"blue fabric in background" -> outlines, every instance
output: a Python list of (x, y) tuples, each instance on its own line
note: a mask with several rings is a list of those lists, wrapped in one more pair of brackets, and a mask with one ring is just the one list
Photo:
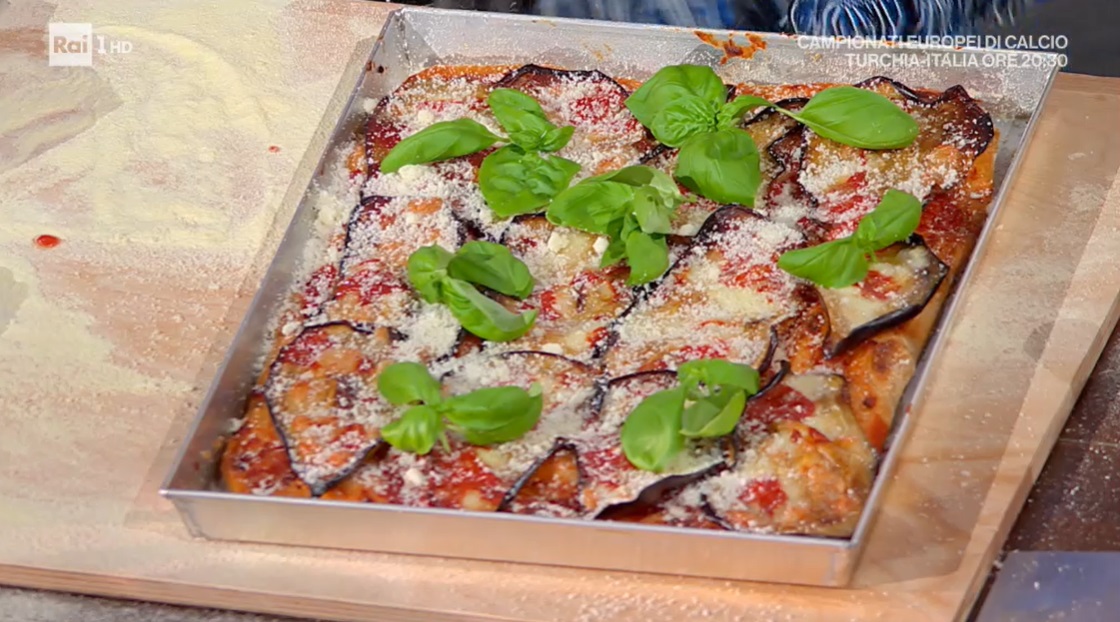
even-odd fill
[(836, 35), (874, 37), (900, 36), (940, 36), (973, 34), (981, 23), (1006, 21), (1029, 0), (537, 0), (536, 12), (543, 15), (672, 25), (690, 27), (781, 31), (830, 36)]

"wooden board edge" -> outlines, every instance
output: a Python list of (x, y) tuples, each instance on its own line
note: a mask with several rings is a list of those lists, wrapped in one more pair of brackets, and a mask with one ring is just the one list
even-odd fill
[[(1024, 435), (1039, 437), (1025, 469), (1015, 465), (1007, 466), (1016, 450), (1010, 441), (996, 470), (996, 480), (1004, 471), (1021, 471), (1022, 475), (1005, 506), (1003, 517), (983, 551), (981, 561), (973, 572), (953, 620), (964, 621), (976, 605), (984, 584), (1028, 498), (1090, 376), (1120, 320), (1120, 285), (1107, 311), (1072, 378), (1068, 390), (1057, 398), (1056, 411), (1044, 403), (1037, 408), (1056, 414), (1045, 418), (1045, 428), (1037, 435), (1032, 432), (1036, 418), (1020, 418), (1008, 437), (1009, 441)], [(1087, 257), (1098, 256), (1112, 247), (1107, 233), (1112, 232), (1112, 243), (1120, 226), (1120, 181), (1115, 181), (1102, 203), (1101, 213), (1079, 262), (1058, 314), (1079, 306), (1073, 300), (1084, 299), (1084, 291), (1090, 289), (1102, 279), (1085, 266)], [(1030, 388), (1025, 396), (1021, 412), (1030, 412), (1033, 403), (1046, 400), (1054, 401), (1047, 389), (1040, 389), (1041, 383), (1033, 381), (1048, 372), (1043, 362), (1053, 350), (1066, 347), (1069, 338), (1058, 330), (1061, 325), (1055, 323), (1055, 330), (1050, 337), (1036, 367)], [(980, 512), (993, 501), (990, 493)], [(1117, 279), (1107, 279), (1111, 283), (1119, 283)]]
[(511, 618), (453, 612), (398, 608), (335, 600), (292, 596), (276, 593), (252, 592), (143, 578), (112, 577), (91, 573), (0, 564), (0, 584), (12, 587), (81, 594), (90, 596), (143, 601), (190, 607), (201, 607), (289, 617), (293, 616), (347, 622), (519, 622)]

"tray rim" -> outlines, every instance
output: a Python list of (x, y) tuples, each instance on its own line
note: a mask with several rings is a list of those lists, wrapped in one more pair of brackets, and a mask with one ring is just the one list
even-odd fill
[[(185, 503), (210, 500), (280, 507), (302, 507), (345, 508), (357, 511), (446, 517), (461, 520), (492, 520), (544, 525), (560, 524), (573, 528), (589, 527), (622, 533), (655, 533), (682, 538), (700, 537), (733, 541), (749, 541), (831, 550), (833, 554), (849, 555), (847, 575), (851, 575), (880, 511), (880, 504), (914, 425), (914, 418), (928, 397), (925, 386), (946, 344), (942, 334), (958, 319), (963, 290), (968, 287), (990, 240), (1035, 132), (1040, 117), (1060, 71), (1055, 64), (1049, 69), (1036, 106), (1031, 110), (1019, 144), (990, 203), (987, 218), (964, 267), (952, 287), (917, 362), (916, 367), (898, 403), (887, 445), (876, 467), (874, 481), (852, 535), (847, 538), (805, 535), (715, 531), (611, 521), (586, 521), (494, 512), (372, 504), (309, 498), (294, 498), (248, 495), (219, 490), (177, 488), (172, 484), (191, 459), (191, 441), (199, 432), (234, 359), (237, 345), (266, 301), (264, 284), (283, 260), (279, 248), (301, 225), (300, 217), (317, 180), (332, 154), (334, 142), (348, 121), (366, 75), (360, 72), (332, 129), (309, 182), (264, 273), (215, 374), (178, 449), (158, 493), (173, 502), (193, 535), (202, 535)], [(390, 28), (404, 28), (409, 15), (454, 15), (471, 20), (492, 19), (589, 27), (600, 30), (626, 30), (654, 34), (658, 32), (694, 35), (701, 32), (731, 37), (757, 35), (764, 39), (829, 40), (834, 38), (805, 35), (653, 25), (583, 19), (559, 18), (408, 6), (389, 11), (366, 61), (374, 60)], [(1025, 54), (1041, 57), (1058, 57), (1057, 53), (945, 46), (907, 45), (898, 50), (918, 52)]]

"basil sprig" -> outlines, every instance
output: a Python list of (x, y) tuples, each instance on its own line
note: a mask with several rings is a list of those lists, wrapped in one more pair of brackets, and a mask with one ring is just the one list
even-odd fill
[(555, 152), (567, 145), (574, 133), (574, 127), (558, 127), (549, 122), (540, 104), (530, 96), (514, 89), (496, 89), (488, 95), (487, 102), (502, 128), (508, 133), (510, 142), (527, 151)]
[(451, 429), (472, 445), (490, 445), (516, 440), (532, 429), (539, 420), (543, 405), (540, 385), (533, 384), (529, 390), (511, 386), (484, 388), (462, 395), (445, 398), (438, 381), (419, 363), (404, 362), (390, 365), (377, 377), (378, 389), (388, 402), (397, 406), (410, 406), (401, 416), (381, 429), (381, 438), (399, 450), (424, 455), (430, 452), (437, 440), (447, 447), (446, 430)]
[(613, 265), (625, 259), (630, 268), (627, 284), (638, 285), (650, 282), (661, 276), (670, 267), (666, 235), (671, 232), (670, 222), (675, 210), (684, 200), (675, 182), (667, 174), (647, 166), (632, 166), (586, 179), (558, 194), (549, 205), (546, 214), (550, 222), (609, 237), (610, 242), (601, 259), (601, 267)]
[(771, 107), (807, 126), (822, 137), (845, 144), (868, 149), (888, 149), (904, 147), (914, 142), (919, 130), (916, 121), (887, 98), (875, 92), (848, 86), (826, 89), (815, 96), (798, 112), (787, 111), (760, 97), (742, 96), (727, 103), (727, 89), (712, 69), (705, 66), (677, 65), (662, 68), (627, 99), (626, 107), (662, 144), (680, 148), (674, 176), (689, 189), (717, 202), (753, 206), (761, 175), (758, 150), (751, 136), (737, 126), (748, 110), (762, 106)]
[(754, 96), (739, 96), (720, 111), (718, 123), (722, 126), (735, 126), (748, 110), (761, 106), (767, 106), (803, 124), (820, 136), (839, 143), (865, 149), (880, 150), (903, 148), (913, 143), (921, 129), (912, 117), (888, 98), (876, 92), (851, 86), (839, 86), (822, 90), (814, 96), (798, 111), (788, 111), (762, 98)]
[(752, 367), (719, 359), (704, 359), (686, 362), (677, 369), (678, 386), (646, 397), (628, 416), (621, 429), (621, 447), (629, 462), (638, 469), (655, 472), (663, 472), (681, 451), (688, 439), (717, 438), (729, 435), (733, 432), (743, 412), (748, 397), (759, 392), (759, 373)]
[(710, 199), (723, 203), (752, 206), (760, 179), (759, 153), (753, 139), (745, 131), (733, 126), (720, 127), (717, 122), (727, 98), (727, 89), (712, 68), (692, 65), (677, 65), (662, 68), (627, 99), (626, 105), (638, 121), (648, 128), (657, 140), (668, 146), (680, 148), (674, 176), (688, 189)]
[(503, 218), (536, 212), (548, 204), (551, 199), (568, 186), (581, 167), (578, 163), (556, 156), (547, 156), (526, 150), (517, 145), (506, 145), (483, 159), (479, 174), (479, 183), (484, 199), (496, 215)]
[(539, 211), (559, 192), (568, 186), (581, 167), (577, 162), (546, 154), (563, 149), (574, 135), (574, 127), (557, 127), (549, 121), (539, 103), (530, 96), (512, 89), (494, 89), (487, 98), (488, 106), (509, 138), (495, 135), (476, 121), (464, 119), (437, 123), (399, 142), (381, 162), (380, 170), (390, 174), (409, 164), (425, 164), (477, 153), (501, 142), (510, 143), (493, 152), (483, 160), (479, 173), (479, 187), (485, 201), (499, 217), (506, 217)]
[(484, 339), (492, 341), (510, 341), (521, 337), (532, 328), (538, 313), (534, 310), (519, 314), (513, 313), (478, 290), (476, 284), (522, 300), (531, 293), (534, 281), (525, 264), (511, 254), (508, 248), (498, 244), (472, 240), (453, 254), (437, 245), (422, 247), (410, 255), (407, 266), (409, 280), (423, 299), (429, 303), (446, 305), (454, 316), (466, 330)]
[(431, 163), (468, 155), (487, 149), (502, 139), (474, 120), (464, 118), (450, 121), (438, 122), (400, 141), (385, 157), (380, 164), (380, 170), (385, 173), (394, 173), (406, 165)]
[(841, 288), (850, 286), (866, 278), (875, 253), (910, 237), (919, 225), (922, 213), (922, 203), (914, 196), (902, 191), (892, 189), (887, 191), (881, 201), (874, 210), (862, 218), (855, 233), (847, 237), (814, 246), (786, 252), (779, 259), (777, 266), (789, 273), (828, 288)]

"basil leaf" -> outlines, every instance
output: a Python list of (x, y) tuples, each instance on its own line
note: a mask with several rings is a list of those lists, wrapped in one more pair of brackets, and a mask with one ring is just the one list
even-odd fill
[(820, 136), (844, 144), (867, 149), (893, 149), (905, 147), (913, 143), (919, 133), (919, 126), (913, 118), (888, 98), (875, 92), (850, 86), (840, 86), (823, 90), (816, 95), (798, 112), (782, 112), (807, 126)]
[(637, 120), (648, 128), (652, 128), (658, 113), (683, 100), (690, 99), (713, 104), (717, 106), (726, 101), (726, 88), (720, 79), (710, 67), (691, 65), (676, 65), (662, 68), (628, 97), (625, 104)]
[(446, 401), (442, 410), (449, 421), (462, 429), (489, 430), (501, 427), (524, 413), (530, 406), (531, 398), (528, 391), (522, 388), (513, 386), (502, 386), (479, 389), (466, 394), (450, 398)]
[(716, 126), (716, 115), (719, 110), (720, 102), (711, 101), (693, 97), (687, 97), (675, 101), (658, 112), (648, 126), (655, 138), (663, 144), (673, 147), (679, 147), (692, 136), (714, 130)]
[(674, 208), (684, 202), (684, 198), (681, 194), (678, 186), (671, 176), (657, 169), (643, 165), (634, 165), (593, 177), (586, 181), (609, 181), (621, 183), (634, 187), (645, 187), (654, 189), (662, 196), (663, 203), (670, 204)]
[(719, 129), (729, 129), (737, 127), (746, 113), (751, 110), (760, 107), (770, 107), (775, 105), (763, 98), (750, 95), (737, 96), (738, 97), (722, 106), (717, 114), (717, 125)]
[(517, 387), (499, 387), (482, 389), (449, 401), (445, 416), (459, 428), (466, 441), (474, 445), (489, 445), (516, 440), (534, 428), (539, 420), (543, 407), (543, 400), (538, 384), (530, 392)]
[(760, 380), (758, 372), (752, 367), (748, 365), (735, 363), (721, 359), (699, 359), (686, 362), (680, 365), (677, 370), (677, 374), (682, 384), (691, 384), (699, 382), (709, 387), (724, 386), (743, 390), (752, 395), (758, 392)]
[(633, 212), (642, 232), (653, 234), (671, 234), (671, 220), (675, 206), (667, 205), (663, 202), (664, 197), (656, 188), (645, 186), (636, 189), (632, 202)]
[(386, 173), (396, 172), (403, 166), (413, 164), (424, 164), (472, 154), (490, 147), (503, 138), (492, 133), (481, 124), (469, 119), (459, 119), (451, 121), (438, 122), (402, 140), (387, 154), (380, 164), (380, 171)]
[(377, 382), (379, 392), (392, 404), (398, 406), (420, 402), (430, 405), (438, 404), (442, 399), (440, 383), (432, 377), (425, 365), (413, 362), (400, 362), (388, 366), (378, 375)]
[(452, 254), (439, 246), (434, 245), (421, 248), (413, 252), (407, 260), (407, 272), (410, 283), (419, 293), (424, 300), (430, 303), (439, 303), (443, 297), (443, 283), (447, 276), (447, 268), (452, 258)]
[(624, 454), (633, 466), (646, 471), (661, 472), (683, 448), (683, 438), (680, 433), (682, 412), (684, 404), (684, 392), (680, 387), (655, 393), (644, 399), (628, 416), (621, 429), (621, 446)]
[(565, 126), (563, 127), (555, 127), (547, 132), (542, 143), (539, 148), (540, 151), (547, 152), (553, 152), (558, 151), (567, 145), (574, 135), (575, 128), (571, 126)]
[(521, 260), (514, 257), (508, 248), (502, 245), (483, 241), (472, 241), (463, 245), (447, 265), (447, 274), (451, 277), (484, 286), (500, 293), (520, 299), (524, 299), (532, 292), (534, 280), (527, 267)]
[(869, 262), (864, 251), (847, 238), (824, 243), (816, 246), (789, 251), (780, 255), (777, 266), (789, 273), (828, 288), (843, 288), (854, 284), (864, 279), (869, 271)]
[(559, 193), (547, 208), (546, 217), (552, 223), (602, 235), (610, 235), (612, 227), (625, 213), (634, 194), (633, 188), (623, 183), (588, 179)]
[(655, 237), (640, 231), (635, 231), (625, 237), (626, 258), (630, 268), (627, 284), (633, 286), (641, 285), (653, 281), (665, 273), (669, 266), (669, 259), (667, 243), (664, 238), (659, 236)]
[(682, 184), (696, 193), (723, 204), (737, 204), (752, 207), (761, 176), (758, 151), (752, 138), (744, 130), (732, 129), (702, 134), (689, 139), (680, 149), (675, 175)]
[(447, 278), (443, 287), (443, 301), (449, 308), (452, 314), (467, 331), (489, 341), (511, 341), (521, 337), (531, 329), (538, 314), (537, 310), (516, 314), (508, 310), (497, 302), (480, 293), (473, 285), (459, 279)]
[(698, 401), (686, 408), (682, 415), (681, 434), (688, 438), (715, 438), (725, 436), (733, 432), (741, 417), (745, 407), (747, 397), (745, 392), (741, 390), (726, 389), (719, 393)]
[(600, 262), (600, 267), (605, 268), (617, 264), (625, 258), (626, 254), (626, 245), (624, 239), (620, 236), (612, 238), (608, 246), (604, 251), (603, 255)]
[(440, 434), (441, 426), (439, 413), (432, 407), (424, 405), (418, 405), (409, 409), (399, 418), (381, 428), (380, 434), (383, 439), (398, 450), (425, 455), (430, 452)]
[[(574, 128), (566, 132), (562, 131), (549, 121), (539, 103), (528, 95), (514, 89), (496, 89), (488, 95), (487, 103), (500, 124), (510, 136), (511, 141), (527, 151), (541, 150), (554, 151), (563, 147), (571, 137)], [(546, 145), (551, 148), (543, 149)]]
[(579, 164), (556, 156), (545, 158), (534, 152), (527, 152), (516, 146), (505, 146), (488, 155), (483, 161), (479, 171), (479, 186), (484, 198), (491, 209), (500, 217), (505, 217), (536, 212), (548, 204), (551, 199), (568, 186), (574, 176), (581, 168)]
[(626, 213), (623, 218), (618, 224), (617, 231), (612, 234), (612, 238), (617, 238), (626, 241), (631, 234), (642, 231), (636, 217), (632, 211)]
[(650, 184), (654, 178), (654, 174), (661, 172), (648, 166), (640, 165), (633, 165), (588, 178), (584, 183), (591, 183), (605, 181), (615, 182), (634, 187), (642, 186)]
[(922, 203), (914, 196), (902, 191), (892, 189), (887, 191), (874, 210), (862, 218), (854, 235), (855, 242), (864, 252), (869, 253), (883, 249), (910, 237), (919, 225), (922, 214)]

